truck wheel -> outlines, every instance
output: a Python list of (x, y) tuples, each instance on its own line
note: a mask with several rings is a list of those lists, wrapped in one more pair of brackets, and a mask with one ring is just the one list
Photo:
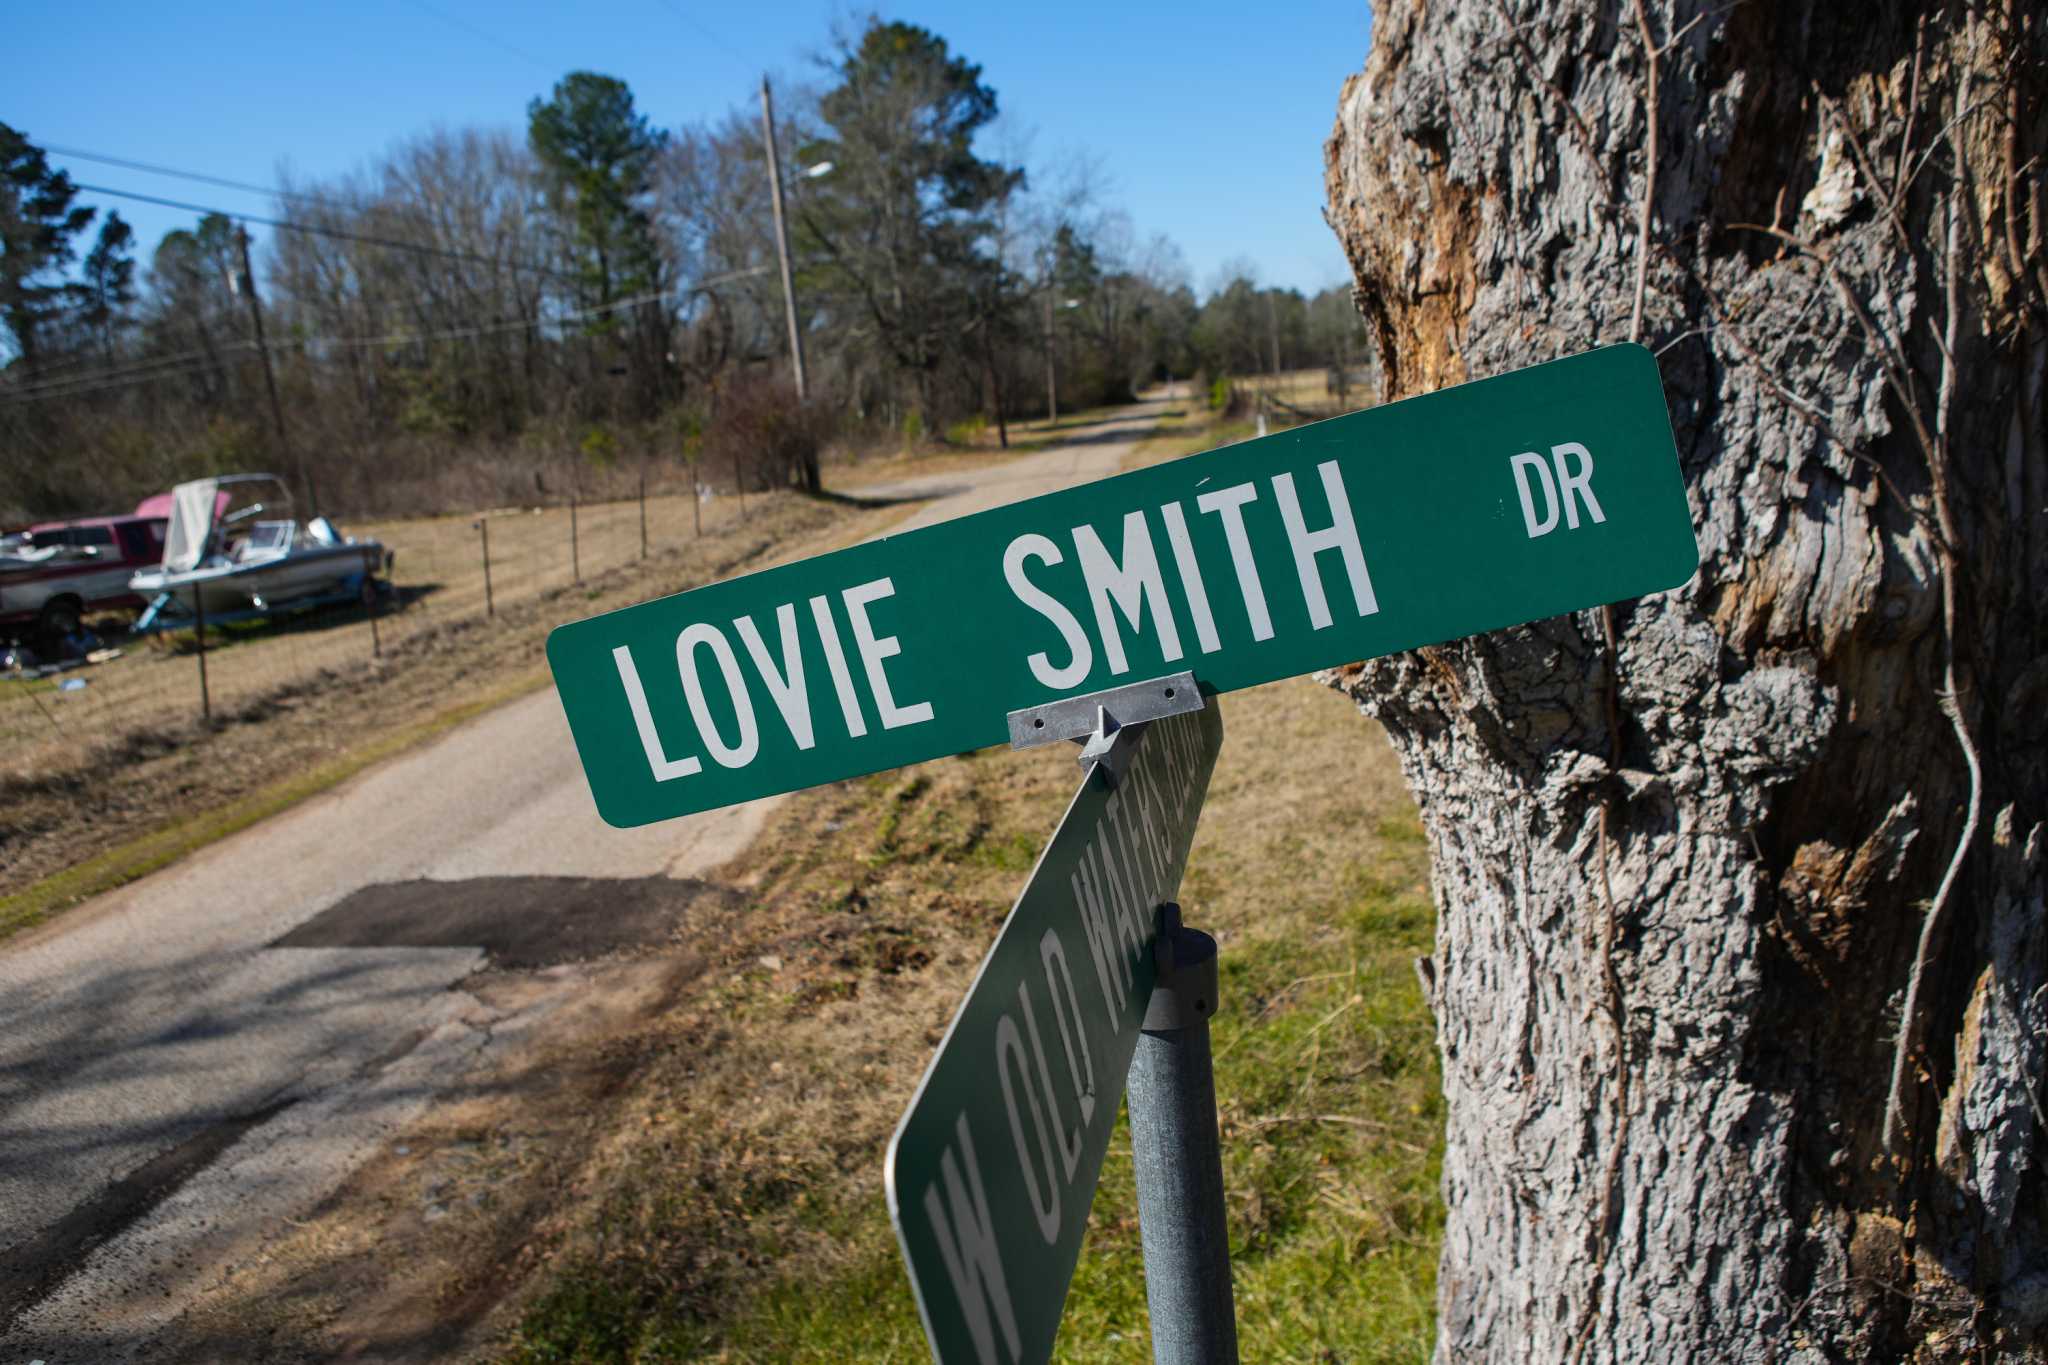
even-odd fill
[(61, 596), (46, 603), (42, 609), (38, 623), (39, 632), (48, 640), (54, 642), (77, 633), (81, 627), (83, 602), (75, 596)]

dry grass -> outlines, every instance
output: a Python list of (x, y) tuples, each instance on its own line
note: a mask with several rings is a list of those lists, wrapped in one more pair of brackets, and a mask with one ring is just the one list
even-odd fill
[[(241, 691), (217, 696), (211, 725), (196, 715), (196, 660), (188, 655), (138, 656), (84, 671), (93, 680), (83, 693), (49, 697), (47, 681), (31, 686), (30, 705), (51, 711), (64, 732), (27, 752), (12, 750), (0, 777), (0, 938), (75, 902), (120, 884), (346, 776), (403, 744), (435, 733), (489, 701), (501, 701), (546, 682), (543, 641), (556, 624), (870, 536), (905, 514), (902, 508), (871, 509), (780, 493), (748, 500), (748, 516), (707, 517), (704, 536), (657, 546), (648, 560), (638, 560), (638, 517), (596, 516), (597, 548), (615, 547), (611, 568), (586, 567), (581, 589), (561, 570), (538, 566), (522, 581), (516, 570), (521, 548), (533, 543), (513, 534), (514, 592), (498, 597), (496, 617), (483, 616), (480, 565), (470, 599), (458, 581), (438, 606), (416, 607), (384, 635), (383, 657), (370, 658), (367, 622), (339, 616), (281, 629), (208, 653), (210, 675), (244, 653), (268, 671)], [(143, 679), (134, 707), (149, 718), (139, 723), (125, 713), (94, 727), (66, 708), (94, 694), (101, 677)], [(467, 518), (419, 524), (415, 548), (469, 533)], [(436, 563), (430, 550), (400, 582), (429, 583), (416, 566)], [(543, 530), (551, 514), (527, 516)], [(494, 588), (499, 538), (493, 533)]]
[[(82, 749), (168, 731), (200, 712), (198, 665), (190, 633), (124, 641), (122, 658), (62, 676), (86, 683), (79, 691), (58, 691), (58, 680), (0, 680), (0, 747), (7, 772), (17, 777), (47, 773), (75, 760)], [(214, 708), (230, 714), (285, 687), (359, 668), (373, 656), (372, 630), (365, 611), (349, 605), (290, 620), (209, 631), (207, 682)], [(393, 578), (405, 606), (379, 615), (377, 636), (386, 650), (485, 610), (484, 575), (475, 515), (355, 524), (347, 532), (376, 538), (397, 555)], [(498, 508), (489, 512), (492, 596), (501, 611), (574, 586), (569, 508)], [(579, 507), (575, 518), (582, 577), (587, 581), (640, 562), (639, 506), (636, 499)], [(646, 503), (650, 550), (687, 552), (697, 538), (690, 495), (651, 495)], [(715, 538), (739, 525), (738, 502), (726, 495), (703, 507), (704, 533)], [(759, 496), (750, 500), (757, 510), (767, 505)]]
[(1232, 376), (1231, 383), (1254, 404), (1257, 395), (1264, 394), (1299, 411), (1291, 413), (1284, 407), (1272, 414), (1277, 419), (1289, 422), (1334, 416), (1370, 405), (1373, 397), (1364, 387), (1354, 384), (1344, 400), (1328, 389), (1328, 371), (1318, 368), (1269, 374)]
[[(1079, 776), (1065, 749), (963, 756), (800, 795), (730, 874), (756, 905), (703, 987), (660, 1024), (650, 1062), (581, 1175), (593, 1197), (547, 1224), (555, 1254), (501, 1356), (505, 1361), (922, 1360), (926, 1351), (881, 1206), (881, 1152), (974, 968)], [(1215, 1033), (1242, 1324), (1261, 1358), (1423, 1359), (1432, 1333), (1438, 1114), (1434, 1048), (1409, 963), (1431, 934), (1421, 840), (1389, 749), (1341, 698), (1302, 680), (1224, 698), (1227, 739), (1182, 893), (1191, 918), (1222, 942), (1226, 1000)], [(1063, 1332), (1063, 1360), (1148, 1360), (1127, 1143), (1120, 1135), (1109, 1160)]]

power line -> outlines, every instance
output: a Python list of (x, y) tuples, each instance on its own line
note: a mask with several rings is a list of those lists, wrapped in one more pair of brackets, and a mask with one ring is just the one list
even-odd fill
[(673, 0), (659, 0), (660, 4), (682, 23), (696, 31), (744, 65), (750, 65), (750, 60), (735, 47), (699, 20), (686, 12)]
[[(55, 145), (44, 145), (43, 150), (52, 155), (258, 194), (284, 201), (300, 201), (317, 206), (351, 212), (365, 212), (371, 206), (335, 199), (331, 197), (248, 182), (126, 158)], [(411, 214), (419, 211), (405, 206), (398, 206), (399, 211)], [(387, 209), (394, 206), (376, 205)]]
[(573, 279), (577, 277), (547, 267), (515, 259), (498, 259), (467, 252), (357, 233), (341, 229), (267, 217), (109, 187), (77, 183), (76, 188), (82, 191), (138, 201), (306, 234), (330, 237), (388, 249), (459, 260), (501, 268), (511, 266), (560, 279)]
[(172, 369), (193, 362), (207, 366), (226, 353), (253, 349), (253, 343), (234, 338), (209, 349), (202, 348), (168, 355), (143, 358), (101, 369), (51, 377), (42, 377), (40, 381), (15, 388), (0, 386), (0, 397), (13, 398), (50, 395), (60, 396), (59, 391), (104, 380), (146, 380), (160, 377), (155, 371)]
[[(178, 379), (204, 373), (216, 367), (212, 359), (201, 359), (176, 366), (99, 382), (88, 382), (93, 376), (76, 376), (64, 385), (51, 385), (55, 392), (38, 390), (18, 395), (0, 393), (0, 408), (55, 399), (82, 397), (109, 390), (145, 383)], [(242, 342), (223, 346), (221, 351), (254, 349), (250, 343)]]
[[(431, 332), (408, 332), (352, 336), (313, 336), (270, 342), (263, 348), (273, 352), (323, 348), (342, 349), (425, 344), (430, 342), (465, 339), (540, 326), (557, 326), (658, 301), (680, 299), (711, 286), (767, 273), (771, 267), (758, 266), (711, 276), (676, 289), (653, 291), (602, 304), (571, 310), (546, 318), (471, 325)], [(156, 380), (182, 378), (214, 367), (222, 355), (259, 350), (253, 341), (241, 340), (224, 343), (212, 353), (198, 351), (140, 361), (127, 366), (68, 377), (13, 391), (0, 387), (0, 405), (79, 396)]]
[(470, 34), (544, 70), (552, 72), (557, 69), (555, 65), (536, 56), (501, 38), (477, 25), (444, 12), (422, 0), (409, 0), (415, 7), (449, 25), (462, 29)]
[[(54, 155), (258, 194), (284, 201), (293, 201), (340, 212), (361, 215), (389, 213), (416, 220), (430, 228), (439, 227), (429, 212), (415, 205), (341, 200), (331, 196), (291, 190), (75, 148), (46, 145), (43, 150)], [(198, 206), (187, 206), (197, 211), (218, 212), (247, 221), (286, 227), (269, 219), (219, 210), (198, 210)], [(177, 207), (172, 201), (98, 187), (96, 192), (109, 193)], [(293, 230), (345, 236), (341, 229), (326, 229), (303, 223), (290, 225)], [(506, 262), (540, 273), (550, 273), (550, 268), (512, 258)], [(447, 252), (442, 248), (416, 245), (405, 249)], [(464, 259), (486, 259), (464, 255)]]

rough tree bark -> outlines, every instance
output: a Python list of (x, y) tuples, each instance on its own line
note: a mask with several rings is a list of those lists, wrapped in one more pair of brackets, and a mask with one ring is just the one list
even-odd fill
[[(1331, 674), (1392, 736), (1431, 837), (1441, 925), (1425, 978), (1438, 1021), (1448, 1112), (1439, 1360), (1717, 1361), (2041, 1358), (2048, 1315), (2048, 1185), (2041, 1170), (2048, 1008), (2048, 486), (2043, 175), (2048, 28), (2037, 6), (1998, 0), (1953, 7), (1706, 0), (1389, 0), (1377, 6), (1366, 70), (1346, 83), (1327, 155), (1329, 206), (1394, 398), (1631, 337), (1658, 349), (1704, 560), (1692, 585), (1648, 600), (1359, 665)], [(1885, 1121), (1896, 1039), (1930, 918), (1891, 1150)]]

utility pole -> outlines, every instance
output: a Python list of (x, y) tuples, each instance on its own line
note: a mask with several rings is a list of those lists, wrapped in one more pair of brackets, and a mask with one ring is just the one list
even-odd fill
[(1270, 354), (1270, 373), (1277, 376), (1280, 369), (1279, 344), (1274, 290), (1270, 289), (1266, 293), (1266, 300), (1269, 326)]
[(808, 401), (805, 363), (794, 293), (790, 251), (785, 216), (783, 186), (779, 168), (779, 158), (773, 121), (772, 98), (768, 78), (764, 74), (761, 85), (764, 135), (771, 186), (771, 198), (780, 272), (797, 397), (800, 403)]
[(1048, 280), (1047, 291), (1044, 296), (1044, 325), (1047, 393), (1048, 397), (1048, 425), (1056, 425), (1058, 417), (1054, 357), (1052, 291), (1052, 284)]
[(991, 314), (985, 314), (979, 321), (980, 338), (985, 377), (997, 423), (1001, 448), (1008, 450), (1007, 429), (1004, 410), (1005, 406), (1003, 387), (993, 360), (992, 339), (991, 335), (994, 325)]
[(279, 450), (289, 464), (297, 468), (307, 499), (307, 517), (317, 514), (317, 497), (310, 472), (293, 457), (275, 379), (271, 355), (267, 347), (261, 309), (253, 277), (249, 252), (249, 236), (244, 226), (237, 224), (236, 236), (240, 265), (240, 287), (248, 302), (255, 344), (261, 359)]

